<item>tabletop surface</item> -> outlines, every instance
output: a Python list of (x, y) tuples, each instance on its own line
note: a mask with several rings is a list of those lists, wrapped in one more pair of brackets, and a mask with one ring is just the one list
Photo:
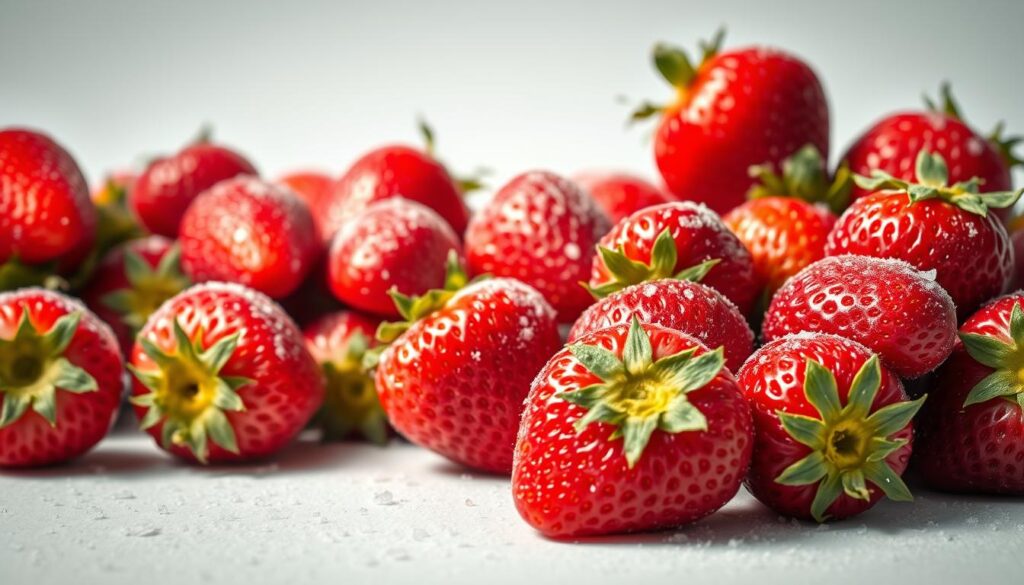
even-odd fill
[(913, 504), (883, 502), (858, 518), (823, 527), (787, 520), (765, 509), (743, 490), (729, 505), (709, 518), (679, 531), (568, 542), (545, 540), (519, 519), (512, 503), (507, 479), (470, 473), (428, 452), (398, 441), (385, 448), (354, 444), (294, 443), (272, 463), (202, 469), (174, 461), (155, 448), (148, 437), (122, 431), (105, 439), (94, 451), (70, 465), (38, 471), (0, 473), (0, 583), (148, 583), (243, 582), (249, 584), (289, 582), (389, 582), (446, 583), (484, 580), (488, 583), (617, 582), (639, 578), (643, 583), (764, 582), (827, 577), (830, 585), (896, 576), (902, 583), (989, 582), (1024, 569), (1024, 501), (1005, 498), (955, 497), (917, 489)]

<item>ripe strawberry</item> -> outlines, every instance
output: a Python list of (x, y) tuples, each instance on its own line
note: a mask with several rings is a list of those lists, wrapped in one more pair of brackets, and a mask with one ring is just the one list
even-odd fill
[(990, 302), (967, 320), (959, 331), (963, 343), (940, 371), (938, 384), (921, 416), (915, 459), (916, 468), (930, 487), (949, 491), (1024, 495), (1024, 385), (1019, 374), (1024, 360), (1024, 292), (1019, 291)]
[(0, 295), (0, 467), (38, 466), (62, 462), (84, 453), (102, 439), (110, 428), (116, 415), (122, 390), (122, 361), (114, 335), (109, 328), (79, 302), (57, 293), (40, 289), (28, 288)]
[(86, 182), (74, 159), (58, 144), (46, 135), (29, 130), (13, 129), (0, 130), (0, 290), (43, 281), (32, 276), (30, 266), (59, 261), (62, 268), (73, 268), (85, 257), (94, 239), (97, 219)]
[(701, 284), (684, 280), (664, 279), (631, 286), (610, 295), (598, 301), (583, 313), (570, 330), (567, 342), (572, 343), (590, 333), (616, 325), (628, 324), (634, 316), (644, 323), (655, 324), (691, 335), (707, 347), (723, 347), (726, 366), (732, 371), (737, 370), (753, 351), (754, 335), (744, 317), (733, 303), (716, 290)]
[(249, 161), (236, 152), (225, 147), (209, 143), (204, 136), (198, 142), (189, 146), (172, 156), (158, 159), (150, 163), (129, 193), (129, 206), (143, 226), (152, 233), (172, 238), (177, 237), (182, 219), (188, 207), (198, 195), (220, 182), (241, 175), (257, 175), (257, 171)]
[(758, 47), (719, 52), (722, 36), (721, 32), (711, 44), (702, 44), (702, 61), (695, 66), (680, 48), (658, 43), (654, 50), (654, 63), (659, 72), (677, 91), (677, 101), (665, 106), (644, 105), (633, 117), (637, 119), (657, 114), (661, 115), (654, 146), (656, 162), (669, 190), (679, 198), (703, 203), (722, 214), (743, 202), (753, 180), (748, 173), (749, 166), (767, 163), (774, 164), (806, 144), (814, 144), (827, 160), (829, 142), (829, 111), (823, 88), (812, 69), (800, 59), (777, 50)]
[(723, 350), (710, 351), (689, 335), (655, 325), (641, 325), (635, 317), (629, 325), (618, 325), (588, 335), (554, 355), (536, 378), (531, 389), (518, 438), (512, 481), (514, 502), (523, 519), (547, 536), (566, 537), (655, 529), (687, 524), (713, 512), (734, 497), (748, 468), (753, 440), (750, 411), (731, 373), (723, 367)]
[(1018, 290), (1024, 288), (1024, 230), (1018, 229), (1010, 234), (1011, 245), (1013, 249), (1014, 264), (1013, 277), (1008, 290)]
[(714, 212), (704, 206), (690, 202), (675, 202), (648, 208), (635, 213), (620, 222), (599, 241), (598, 254), (593, 260), (589, 285), (594, 295), (601, 297), (640, 282), (668, 278), (684, 278), (696, 280), (721, 292), (745, 314), (749, 312), (759, 291), (750, 253)]
[(612, 222), (617, 222), (635, 212), (654, 205), (671, 202), (675, 199), (660, 188), (641, 178), (626, 173), (598, 172), (576, 174), (571, 180), (592, 196)]
[(828, 257), (810, 265), (785, 284), (774, 296), (763, 323), (763, 337), (769, 341), (791, 334), (806, 331), (835, 334), (859, 342), (878, 354), (885, 367), (902, 377), (915, 378), (935, 369), (950, 355), (956, 342), (956, 309), (950, 296), (934, 279), (933, 273), (923, 273), (903, 261), (857, 256)]
[[(395, 294), (396, 303), (409, 323), (385, 324), (378, 331), (378, 340), (391, 343), (380, 356), (375, 381), (380, 401), (393, 427), (406, 438), (463, 465), (492, 473), (507, 473), (511, 470), (513, 449), (523, 403), (534, 375), (561, 344), (554, 311), (539, 292), (517, 280), (497, 278), (472, 283), (458, 291), (435, 290), (414, 299)], [(465, 282), (465, 274), (449, 273), (447, 283)]]
[(392, 289), (406, 295), (422, 295), (431, 289), (444, 287), (445, 281), (445, 262), (450, 253), (454, 253), (456, 262), (461, 260), (462, 248), (459, 238), (444, 220), (429, 208), (404, 198), (392, 198), (374, 203), (354, 215), (338, 229), (331, 246), (328, 259), (328, 284), (336, 298), (350, 306), (389, 318), (398, 318), (400, 314), (388, 294)]
[(541, 292), (557, 311), (560, 322), (572, 322), (594, 299), (578, 283), (584, 280), (594, 254), (594, 246), (610, 226), (608, 219), (590, 196), (569, 181), (550, 172), (534, 171), (519, 175), (502, 187), (486, 207), (473, 218), (466, 235), (466, 255), (471, 274), (485, 274), (517, 278)]
[(758, 350), (742, 368), (737, 379), (752, 406), (756, 433), (751, 468), (745, 483), (750, 492), (760, 501), (782, 515), (819, 521), (847, 518), (869, 509), (884, 495), (896, 501), (908, 501), (913, 498), (900, 477), (910, 457), (913, 428), (910, 422), (925, 398), (910, 403), (898, 378), (880, 365), (876, 355), (857, 342), (829, 334), (801, 334), (774, 340)]
[(936, 270), (936, 281), (947, 290), (957, 307), (959, 317), (963, 318), (982, 303), (1004, 291), (1012, 278), (1013, 257), (1009, 239), (1001, 222), (988, 212), (989, 208), (1007, 207), (1014, 203), (1023, 191), (991, 193), (979, 197), (977, 181), (973, 181), (947, 186), (948, 171), (941, 156), (922, 151), (917, 158), (918, 184), (907, 183), (877, 170), (871, 179), (857, 176), (858, 185), (873, 192), (857, 200), (839, 219), (826, 243), (826, 256), (849, 254), (904, 260), (922, 271)]
[(286, 189), (249, 176), (242, 176), (222, 182), (197, 197), (182, 219), (179, 238), (184, 272), (194, 281), (220, 280), (240, 283), (275, 298), (285, 297), (301, 284), (320, 256), (320, 248), (311, 214), (305, 203)]
[[(950, 183), (966, 182), (974, 178), (980, 179), (979, 192), (1012, 190), (1011, 168), (1022, 163), (1011, 151), (1020, 138), (1003, 139), (1000, 126), (989, 138), (981, 136), (963, 121), (948, 84), (943, 84), (941, 88), (943, 102), (939, 108), (928, 100), (928, 111), (896, 113), (881, 119), (854, 141), (843, 158), (853, 172), (866, 175), (875, 170), (881, 170), (897, 178), (910, 182), (915, 181), (915, 161), (920, 150), (927, 150), (940, 156), (949, 164), (948, 179)], [(866, 196), (872, 189), (854, 188), (853, 198)]]
[[(308, 208), (313, 212), (319, 209), (321, 202), (330, 192), (334, 179), (326, 174), (315, 171), (297, 171), (282, 176), (275, 182), (290, 189), (297, 195), (306, 202)], [(320, 216), (314, 213), (313, 218), (319, 232), (323, 231)]]
[(304, 328), (303, 333), (309, 351), (322, 368), (325, 379), (324, 403), (315, 421), (323, 430), (325, 439), (343, 439), (358, 434), (380, 445), (388, 440), (388, 423), (375, 389), (373, 377), (363, 365), (364, 354), (375, 345), (374, 336), (379, 320), (350, 311), (342, 310), (325, 315)]
[(180, 249), (171, 241), (161, 236), (153, 235), (142, 239), (129, 241), (109, 252), (98, 265), (90, 281), (82, 293), (82, 298), (97, 315), (113, 329), (125, 356), (130, 353), (137, 332), (145, 323), (149, 316), (165, 301), (185, 289), (190, 283), (180, 270)]
[(150, 318), (140, 332), (128, 366), (134, 375), (131, 401), (141, 426), (167, 451), (186, 460), (210, 463), (250, 460), (271, 455), (292, 439), (303, 427), (321, 404), (324, 384), (316, 363), (306, 348), (301, 332), (276, 304), (262, 294), (236, 284), (210, 283), (193, 286), (162, 305)]

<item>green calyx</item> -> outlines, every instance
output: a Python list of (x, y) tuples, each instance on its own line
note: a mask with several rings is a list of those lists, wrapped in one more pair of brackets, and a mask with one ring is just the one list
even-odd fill
[[(476, 169), (473, 173), (464, 175), (457, 175), (448, 171), (459, 190), (459, 193), (463, 195), (486, 188), (486, 184), (483, 178), (491, 173), (491, 169), (481, 168)], [(421, 117), (418, 121), (418, 128), (422, 139), (424, 143), (424, 149), (427, 155), (437, 161), (448, 170), (448, 166), (440, 161), (436, 153), (436, 136), (432, 127)]]
[[(684, 50), (671, 44), (660, 42), (655, 45), (652, 52), (652, 58), (654, 66), (662, 77), (677, 90), (679, 102), (684, 101), (693, 80), (702, 66), (718, 54), (724, 41), (725, 29), (721, 27), (710, 41), (703, 41), (699, 43), (701, 54), (700, 61), (695, 64)], [(662, 113), (666, 110), (667, 106), (645, 102), (636, 108), (631, 114), (630, 121), (633, 122), (646, 119)]]
[(57, 390), (78, 394), (95, 391), (98, 387), (96, 380), (83, 369), (71, 363), (63, 355), (77, 330), (82, 314), (76, 311), (60, 317), (47, 332), (41, 333), (31, 321), (28, 306), (23, 306), (17, 329), (12, 339), (0, 339), (0, 396), (2, 403), (0, 410), (0, 430), (19, 420), (30, 407), (53, 427), (57, 425)]
[(980, 181), (976, 178), (948, 186), (948, 168), (944, 160), (940, 155), (921, 150), (916, 158), (916, 171), (917, 183), (901, 180), (880, 170), (874, 170), (870, 178), (855, 174), (854, 180), (861, 188), (873, 191), (882, 190), (897, 191), (908, 195), (911, 203), (933, 199), (939, 199), (956, 206), (970, 213), (982, 216), (986, 216), (989, 209), (1010, 207), (1019, 199), (1024, 190), (979, 193)]
[(959, 334), (967, 353), (978, 362), (995, 370), (975, 385), (969, 393), (964, 403), (964, 407), (999, 399), (1008, 400), (1024, 409), (1024, 312), (1018, 302), (1012, 308), (1007, 336), (994, 336), (966, 333)]
[(584, 388), (557, 395), (562, 399), (584, 408), (587, 412), (574, 423), (577, 432), (582, 432), (590, 423), (603, 422), (617, 427), (608, 440), (623, 439), (623, 449), (629, 468), (634, 468), (656, 429), (672, 434), (688, 431), (703, 431), (708, 429), (706, 417), (688, 398), (689, 393), (704, 387), (714, 379), (723, 368), (724, 360), (722, 348), (697, 356), (695, 347), (654, 361), (650, 338), (634, 314), (620, 359), (612, 352), (601, 347), (576, 343), (569, 346), (570, 353), (602, 381)]
[(11, 258), (0, 264), (0, 291), (7, 291), (36, 286), (52, 290), (67, 290), (69, 286), (67, 280), (56, 274), (57, 269), (56, 262), (49, 262), (42, 264), (26, 264), (16, 258)]
[[(1012, 168), (1019, 165), (1024, 165), (1024, 160), (1013, 151), (1024, 139), (1020, 136), (1004, 136), (1004, 122), (1000, 121), (987, 138), (1002, 156), (1008, 167)], [(946, 115), (962, 122), (964, 121), (960, 107), (953, 96), (950, 83), (945, 81), (940, 84), (940, 100), (936, 101), (926, 94), (923, 99), (927, 109), (932, 112)]]
[(676, 245), (669, 228), (665, 228), (656, 239), (651, 252), (651, 261), (646, 264), (629, 258), (622, 247), (617, 251), (598, 245), (598, 252), (611, 278), (608, 282), (593, 287), (586, 283), (579, 283), (585, 288), (598, 300), (637, 283), (663, 279), (685, 280), (699, 282), (719, 263), (720, 259), (710, 259), (695, 265), (676, 271), (678, 256)]
[(192, 341), (176, 319), (173, 324), (175, 349), (167, 354), (146, 337), (139, 337), (138, 341), (146, 355), (156, 364), (157, 370), (143, 370), (129, 365), (129, 370), (151, 392), (131, 397), (131, 404), (147, 409), (139, 425), (144, 431), (163, 422), (161, 442), (165, 449), (173, 445), (186, 445), (199, 462), (207, 463), (210, 441), (229, 452), (239, 452), (233, 427), (226, 416), (226, 412), (241, 412), (246, 408), (237, 390), (253, 381), (247, 378), (221, 375), (221, 371), (236, 350), (241, 334), (237, 333), (221, 339), (205, 350), (201, 328)]
[(748, 191), (748, 197), (752, 199), (774, 196), (785, 196), (794, 197), (813, 203), (825, 203), (833, 213), (840, 213), (848, 206), (853, 184), (853, 175), (845, 163), (838, 168), (834, 178), (829, 177), (826, 163), (817, 148), (809, 143), (783, 161), (781, 174), (776, 172), (772, 164), (755, 165), (750, 167), (749, 174), (759, 182)]
[(143, 326), (150, 315), (164, 302), (189, 286), (189, 280), (180, 270), (180, 248), (175, 244), (165, 253), (155, 269), (139, 255), (130, 249), (125, 249), (124, 260), (124, 270), (130, 286), (105, 295), (100, 301), (106, 306), (119, 314), (124, 322), (131, 330), (133, 335)]
[(376, 444), (385, 444), (388, 438), (387, 418), (377, 396), (373, 380), (362, 364), (370, 345), (370, 340), (357, 330), (349, 338), (338, 359), (326, 361), (322, 365), (326, 381), (326, 392), (323, 406), (317, 416), (317, 422), (323, 430), (324, 438), (330, 440), (347, 438), (356, 432)]
[(891, 499), (897, 501), (911, 501), (912, 496), (901, 478), (886, 462), (886, 458), (908, 442), (904, 439), (894, 440), (889, 437), (902, 430), (919, 410), (925, 398), (891, 404), (871, 413), (870, 409), (881, 383), (882, 373), (877, 356), (872, 356), (859, 370), (851, 384), (846, 405), (841, 406), (835, 376), (815, 360), (807, 359), (804, 389), (807, 400), (819, 413), (820, 419), (776, 411), (784, 430), (796, 441), (810, 448), (810, 454), (786, 468), (774, 481), (787, 486), (819, 485), (810, 510), (813, 518), (819, 522), (827, 520), (827, 510), (842, 493), (854, 499), (870, 500), (869, 481)]

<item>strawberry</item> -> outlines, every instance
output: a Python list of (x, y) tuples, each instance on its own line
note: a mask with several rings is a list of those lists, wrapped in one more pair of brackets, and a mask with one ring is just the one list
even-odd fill
[[(948, 164), (948, 180), (952, 183), (964, 182), (979, 178), (979, 192), (1012, 190), (1011, 168), (1022, 163), (1011, 151), (1021, 138), (1002, 138), (1002, 124), (987, 138), (980, 135), (962, 120), (958, 106), (952, 97), (949, 84), (942, 84), (941, 91), (943, 102), (939, 108), (927, 99), (928, 111), (915, 111), (896, 113), (881, 119), (853, 142), (842, 158), (853, 172), (866, 175), (875, 170), (881, 170), (897, 178), (910, 182), (915, 181), (915, 162), (920, 150), (927, 150), (941, 156)], [(855, 188), (852, 195), (856, 198), (866, 196), (872, 189)]]
[(58, 144), (46, 135), (31, 130), (11, 128), (0, 131), (0, 290), (42, 282), (58, 261), (63, 269), (73, 269), (87, 254), (95, 236), (97, 216), (83, 175), (73, 158)]
[(400, 196), (415, 201), (432, 209), (445, 220), (460, 237), (465, 231), (469, 218), (469, 211), (462, 199), (463, 192), (476, 186), (462, 183), (450, 175), (444, 166), (433, 156), (433, 132), (424, 123), (419, 127), (426, 140), (426, 150), (400, 145), (385, 146), (372, 150), (360, 158), (336, 181), (314, 209), (315, 215), (320, 219), (324, 238), (329, 242), (341, 225), (372, 202)]
[(774, 164), (806, 144), (814, 144), (827, 160), (829, 141), (829, 110), (823, 88), (813, 70), (801, 60), (778, 50), (756, 47), (720, 52), (721, 31), (712, 43), (702, 45), (702, 60), (696, 66), (680, 48), (664, 44), (655, 46), (653, 57), (656, 68), (677, 92), (677, 101), (665, 106), (645, 105), (634, 114), (634, 119), (657, 115), (661, 117), (654, 140), (655, 160), (669, 190), (679, 198), (704, 203), (719, 213), (724, 213), (742, 203), (754, 180), (748, 174), (749, 166), (767, 163)]
[(388, 436), (388, 423), (375, 389), (373, 377), (363, 365), (364, 354), (375, 345), (374, 336), (379, 320), (352, 311), (342, 310), (325, 315), (303, 328), (307, 348), (323, 370), (325, 381), (325, 393), (323, 406), (317, 416), (316, 422), (323, 430), (325, 439), (343, 439), (355, 435), (360, 435), (378, 444), (386, 443)]
[(181, 458), (202, 463), (214, 463), (250, 460), (269, 456), (284, 446), (301, 430), (320, 405), (323, 397), (323, 380), (316, 363), (307, 350), (301, 333), (284, 312), (266, 296), (237, 284), (209, 283), (193, 286), (162, 305), (143, 326), (132, 351), (129, 368), (134, 376), (131, 401), (141, 425), (164, 449)]
[(275, 298), (283, 298), (298, 288), (321, 255), (311, 214), (305, 203), (287, 189), (250, 176), (242, 176), (221, 182), (197, 197), (182, 219), (180, 232), (181, 260), (184, 271), (193, 281), (221, 280), (240, 283)]
[(471, 273), (517, 278), (541, 292), (556, 310), (560, 322), (571, 322), (594, 300), (578, 283), (584, 280), (594, 254), (594, 246), (610, 226), (610, 222), (591, 197), (569, 181), (553, 173), (542, 171), (533, 171), (519, 175), (501, 188), (485, 208), (473, 218), (466, 235), (466, 255)]
[(673, 201), (674, 198), (661, 189), (642, 178), (625, 173), (605, 172), (578, 173), (571, 180), (592, 196), (605, 213), (613, 222), (617, 222), (635, 212), (651, 206)]
[(569, 332), (568, 341), (572, 343), (593, 332), (616, 325), (628, 324), (634, 315), (643, 323), (655, 324), (691, 335), (707, 347), (723, 347), (726, 366), (732, 371), (737, 370), (753, 351), (754, 335), (744, 317), (733, 303), (716, 290), (698, 283), (683, 280), (663, 279), (631, 286), (601, 299), (584, 311)]
[(150, 232), (172, 238), (177, 237), (182, 220), (188, 207), (197, 196), (219, 182), (241, 175), (257, 175), (257, 171), (250, 162), (240, 154), (228, 148), (210, 143), (206, 136), (201, 136), (198, 142), (187, 147), (172, 156), (153, 160), (138, 178), (129, 194), (129, 206), (142, 225)]
[(930, 487), (949, 491), (1024, 495), (1024, 384), (1020, 378), (1021, 365), (1024, 361), (1024, 292), (1019, 291), (989, 303), (965, 321), (960, 330), (961, 345), (940, 371), (938, 384), (920, 418), (918, 443), (915, 453), (915, 465), (921, 476)]
[[(390, 344), (380, 355), (375, 380), (380, 401), (393, 427), (407, 439), (466, 466), (488, 472), (508, 474), (512, 467), (512, 455), (523, 402), (529, 390), (530, 381), (560, 345), (555, 312), (539, 292), (515, 279), (497, 278), (473, 282), (459, 290), (434, 290), (421, 297), (410, 298), (395, 293), (395, 300), (407, 322), (381, 325), (377, 339)], [(445, 280), (450, 284), (465, 282), (465, 273), (451, 272)]]
[(79, 302), (58, 293), (32, 288), (0, 294), (0, 467), (22, 467), (46, 465), (62, 462), (85, 453), (105, 436), (115, 420), (122, 390), (122, 360), (113, 332)]
[[(296, 171), (280, 177), (276, 182), (290, 189), (304, 201), (312, 212), (318, 210), (321, 202), (330, 192), (334, 179), (326, 174), (315, 171)], [(323, 232), (320, 215), (314, 214), (313, 218), (317, 226), (318, 232)]]
[(129, 240), (142, 237), (144, 233), (132, 213), (128, 208), (128, 193), (133, 187), (137, 178), (132, 171), (117, 171), (108, 175), (104, 183), (92, 192), (91, 197), (96, 207), (97, 217), (96, 243), (93, 251), (96, 255), (97, 262), (115, 247)]
[(902, 377), (915, 378), (935, 369), (949, 356), (956, 341), (956, 308), (948, 293), (935, 281), (933, 273), (925, 273), (900, 260), (855, 256), (828, 257), (810, 265), (787, 282), (774, 296), (763, 323), (763, 337), (768, 341), (803, 331), (835, 334), (859, 342), (878, 354), (885, 367)]
[(714, 212), (704, 206), (690, 202), (674, 202), (644, 209), (619, 222), (598, 244), (599, 254), (593, 258), (589, 288), (595, 296), (602, 297), (639, 282), (668, 278), (684, 278), (696, 280), (721, 292), (745, 314), (749, 312), (759, 291), (750, 253)]
[(1010, 234), (1011, 245), (1013, 249), (1014, 263), (1013, 277), (1008, 290), (1018, 290), (1024, 288), (1024, 230), (1018, 229)]
[(911, 420), (925, 398), (910, 402), (898, 378), (879, 364), (877, 357), (861, 344), (835, 335), (812, 333), (780, 338), (765, 345), (752, 356), (740, 371), (738, 380), (752, 407), (756, 434), (750, 471), (745, 482), (750, 493), (779, 514), (821, 522), (856, 515), (872, 507), (883, 495), (897, 501), (908, 501), (913, 498), (900, 477), (910, 457), (913, 429)]
[(161, 236), (153, 235), (145, 238), (129, 241), (112, 250), (102, 259), (82, 293), (82, 298), (97, 315), (112, 328), (116, 335), (123, 353), (128, 356), (134, 343), (135, 335), (152, 313), (165, 301), (185, 289), (190, 283), (180, 269), (180, 249), (171, 241)]
[(710, 351), (690, 335), (655, 325), (641, 325), (635, 317), (629, 325), (618, 325), (586, 335), (554, 355), (536, 378), (529, 394), (516, 447), (512, 484), (514, 503), (525, 521), (545, 535), (562, 538), (673, 527), (692, 522), (717, 510), (736, 494), (749, 465), (753, 440), (750, 410), (731, 373), (723, 367), (723, 350)]
[(398, 318), (400, 314), (387, 293), (393, 289), (406, 295), (421, 295), (433, 288), (442, 288), (445, 283), (445, 262), (450, 253), (454, 253), (457, 262), (462, 254), (462, 246), (458, 236), (442, 218), (429, 208), (404, 198), (393, 198), (373, 203), (354, 215), (339, 228), (332, 243), (328, 258), (328, 284), (336, 298), (350, 306), (389, 318)]
[(936, 281), (947, 290), (957, 307), (959, 317), (963, 318), (981, 304), (1004, 291), (1012, 278), (1013, 262), (1012, 249), (1005, 228), (988, 209), (1011, 206), (1023, 191), (991, 193), (979, 196), (977, 180), (948, 185), (948, 171), (942, 157), (922, 150), (917, 159), (917, 184), (897, 179), (881, 171), (875, 171), (872, 179), (857, 176), (857, 183), (872, 193), (857, 200), (839, 219), (829, 236), (826, 246), (826, 256), (851, 254), (904, 260), (922, 271), (936, 270)]

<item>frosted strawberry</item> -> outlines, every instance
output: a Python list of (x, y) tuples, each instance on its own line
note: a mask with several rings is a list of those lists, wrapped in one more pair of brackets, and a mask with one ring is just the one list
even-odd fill
[(674, 197), (645, 179), (625, 173), (617, 172), (589, 172), (574, 175), (571, 179), (593, 197), (598, 204), (613, 222), (617, 222), (635, 212), (648, 207), (673, 201)]
[(898, 378), (880, 365), (876, 355), (859, 343), (828, 334), (803, 334), (772, 341), (758, 350), (742, 368), (737, 379), (752, 406), (756, 431), (752, 464), (745, 484), (756, 498), (780, 514), (821, 522), (849, 517), (867, 510), (884, 496), (899, 502), (913, 499), (901, 477), (910, 457), (913, 429), (911, 420), (925, 398), (909, 401)]

